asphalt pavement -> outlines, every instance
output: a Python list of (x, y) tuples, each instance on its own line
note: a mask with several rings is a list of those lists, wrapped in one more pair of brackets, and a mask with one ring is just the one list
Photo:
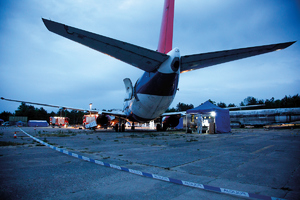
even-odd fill
[[(119, 166), (162, 176), (206, 185), (273, 197), (289, 199), (300, 199), (300, 129), (273, 130), (261, 129), (233, 129), (232, 133), (220, 134), (188, 134), (178, 131), (157, 132), (149, 130), (119, 133), (101, 130), (94, 131), (88, 130), (57, 128), (39, 128), (21, 127), (25, 132), (53, 146), (93, 159)], [(35, 141), (26, 135), (18, 127), (10, 127), (5, 129), (0, 129), (0, 181), (1, 185), (0, 194), (0, 199), (241, 199), (241, 197), (189, 187), (145, 177), (88, 162), (56, 151)], [(17, 138), (13, 138), (16, 131)]]

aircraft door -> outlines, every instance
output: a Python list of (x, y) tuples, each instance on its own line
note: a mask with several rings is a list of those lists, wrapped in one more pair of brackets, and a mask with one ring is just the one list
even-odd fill
[(131, 80), (129, 78), (125, 78), (123, 81), (125, 85), (126, 93), (126, 95), (124, 101), (126, 101), (132, 99), (133, 93), (133, 88)]

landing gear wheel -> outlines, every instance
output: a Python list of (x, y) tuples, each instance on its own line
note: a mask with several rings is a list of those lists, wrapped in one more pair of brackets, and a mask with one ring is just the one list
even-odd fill
[(167, 125), (165, 124), (163, 124), (162, 129), (164, 131), (168, 130), (167, 129)]
[(119, 127), (117, 123), (115, 126), (115, 131), (118, 132), (119, 131)]
[(161, 124), (157, 124), (156, 126), (156, 130), (159, 131), (161, 130)]
[(121, 130), (119, 131), (124, 132), (125, 132), (125, 124), (122, 124), (121, 126)]

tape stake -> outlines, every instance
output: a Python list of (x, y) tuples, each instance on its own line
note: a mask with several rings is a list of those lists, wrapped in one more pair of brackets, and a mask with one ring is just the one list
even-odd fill
[(20, 128), (19, 128), (23, 133), (32, 138), (32, 139), (41, 143), (48, 147), (57, 151), (83, 160), (89, 162), (104, 166), (115, 169), (120, 170), (141, 176), (159, 180), (173, 183), (190, 187), (216, 192), (224, 194), (237, 196), (245, 198), (249, 198), (265, 200), (284, 200), (284, 199), (273, 197), (256, 194), (240, 191), (229, 189), (216, 187), (192, 182), (180, 180), (162, 176), (156, 174), (152, 174), (144, 172), (115, 165), (96, 160), (74, 153), (68, 151), (64, 149), (58, 148), (48, 144), (30, 135), (24, 131)]

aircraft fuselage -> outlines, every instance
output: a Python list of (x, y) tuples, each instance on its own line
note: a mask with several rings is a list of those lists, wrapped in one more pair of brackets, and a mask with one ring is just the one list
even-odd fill
[(129, 120), (134, 121), (140, 121), (140, 122), (153, 120), (158, 117), (165, 112), (165, 110), (169, 107), (173, 100), (177, 91), (180, 73), (180, 52), (178, 48), (175, 48), (167, 54), (169, 57), (166, 61), (162, 63), (160, 67), (154, 72), (144, 72), (140, 79), (138, 79), (133, 89), (133, 94), (131, 100), (124, 100), (124, 111)]

